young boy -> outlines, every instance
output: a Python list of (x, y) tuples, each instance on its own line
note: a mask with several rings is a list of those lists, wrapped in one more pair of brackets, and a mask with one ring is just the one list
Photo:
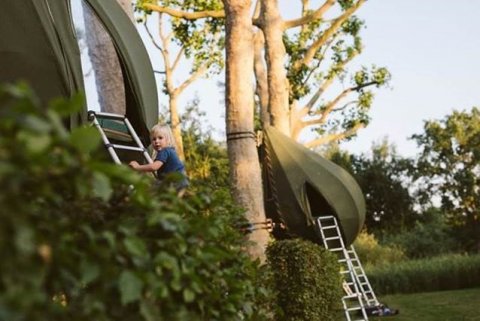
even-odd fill
[(157, 178), (160, 182), (164, 180), (167, 174), (175, 172), (180, 173), (183, 177), (174, 185), (181, 195), (188, 185), (188, 180), (186, 174), (184, 165), (179, 158), (175, 148), (175, 143), (172, 132), (169, 126), (157, 124), (151, 128), (151, 139), (154, 152), (154, 159), (153, 163), (140, 165), (137, 161), (131, 161), (129, 164), (134, 170), (142, 172), (156, 172)]

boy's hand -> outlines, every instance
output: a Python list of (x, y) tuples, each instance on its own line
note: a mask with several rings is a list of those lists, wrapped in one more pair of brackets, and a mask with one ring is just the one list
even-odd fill
[(139, 163), (136, 161), (131, 161), (129, 164), (130, 167), (134, 169), (137, 169), (139, 167)]

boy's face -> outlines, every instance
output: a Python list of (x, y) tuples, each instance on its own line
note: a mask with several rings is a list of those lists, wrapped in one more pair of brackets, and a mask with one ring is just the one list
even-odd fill
[(160, 134), (154, 134), (156, 135), (152, 135), (152, 145), (154, 149), (158, 151), (159, 150), (163, 148), (167, 147), (167, 141), (164, 135)]

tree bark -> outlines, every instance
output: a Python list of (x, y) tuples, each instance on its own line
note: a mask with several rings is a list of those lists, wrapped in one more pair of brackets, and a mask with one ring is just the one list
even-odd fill
[[(101, 111), (125, 115), (126, 111), (125, 91), (123, 77), (119, 60), (111, 38), (99, 20), (89, 7), (83, 2), (86, 36), (86, 40), (89, 51), (89, 55), (95, 75), (95, 82), (97, 90), (100, 108)], [(130, 1), (126, 0), (117, 0), (122, 7), (133, 23), (133, 8)]]
[(262, 125), (262, 128), (266, 128), (267, 126), (271, 125), (269, 106), (267, 73), (264, 58), (264, 38), (262, 30), (258, 30), (254, 36), (254, 70), (256, 82), (256, 94), (259, 101), (260, 117)]
[(262, 0), (260, 18), (259, 22), (265, 38), (265, 53), (267, 65), (268, 79), (269, 105), (271, 116), (272, 125), (286, 135), (290, 136), (289, 98), (289, 87), (285, 67), (285, 62), (286, 52), (283, 40), (284, 22), (280, 15), (277, 0)]
[(169, 99), (170, 115), (172, 132), (175, 140), (177, 153), (181, 160), (185, 160), (182, 135), (181, 131), (181, 127), (180, 120), (178, 112), (178, 98), (176, 94), (169, 94)]
[[(230, 164), (230, 176), (233, 188), (232, 192), (235, 199), (246, 211), (245, 216), (252, 223), (265, 221), (261, 174), (253, 125), (254, 95), (252, 83), (253, 77), (253, 41), (252, 20), (250, 14), (251, 0), (223, 0), (226, 14), (226, 125), (228, 148), (228, 153)], [(248, 235), (252, 243), (248, 250), (250, 255), (261, 260), (265, 260), (265, 250), (269, 237), (267, 230), (258, 230)]]

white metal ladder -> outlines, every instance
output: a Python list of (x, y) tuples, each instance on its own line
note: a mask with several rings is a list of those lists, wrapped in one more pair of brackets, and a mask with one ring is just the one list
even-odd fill
[[(316, 222), (325, 248), (338, 255), (338, 262), (341, 263), (342, 268), (340, 272), (344, 279), (343, 287), (346, 294), (342, 298), (342, 303), (346, 319), (348, 321), (356, 320), (361, 321), (367, 321), (368, 317), (365, 310), (363, 295), (358, 285), (358, 281), (356, 276), (354, 264), (352, 261), (350, 254), (346, 248), (335, 216), (323, 216), (317, 218)], [(358, 257), (357, 262), (359, 263)]]
[(352, 244), (347, 251), (352, 264), (357, 282), (357, 284), (362, 294), (367, 306), (379, 306), (380, 304), (374, 292), (366, 274), (356, 252)]
[[(105, 146), (113, 161), (117, 164), (123, 164), (117, 153), (117, 150), (123, 150), (139, 152), (147, 163), (151, 163), (153, 162), (147, 150), (142, 143), (129, 121), (125, 116), (111, 113), (88, 111), (88, 119), (99, 131)], [(120, 133), (126, 137), (130, 144), (117, 144), (111, 143), (106, 131), (113, 131), (105, 127), (104, 122), (109, 122), (110, 125), (114, 125), (126, 131)]]

